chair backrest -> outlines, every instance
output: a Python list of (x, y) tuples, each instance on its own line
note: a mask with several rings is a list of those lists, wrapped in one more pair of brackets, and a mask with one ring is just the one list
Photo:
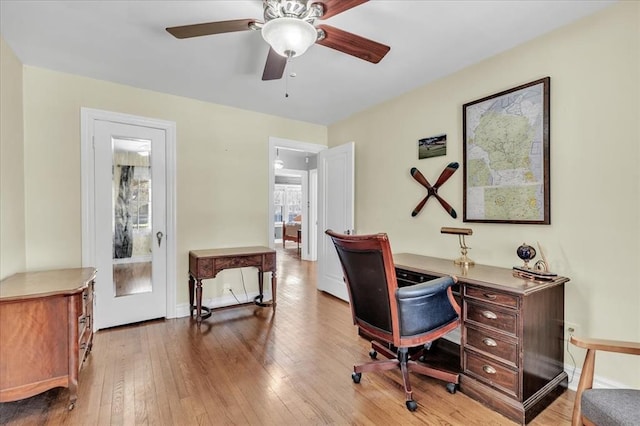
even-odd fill
[(395, 295), (397, 284), (395, 269), (388, 237), (383, 233), (371, 235), (342, 235), (327, 229), (326, 234), (330, 236), (334, 244), (343, 269), (344, 279), (347, 286), (354, 323), (371, 335), (393, 343), (393, 335), (399, 335), (398, 324), (398, 311)]

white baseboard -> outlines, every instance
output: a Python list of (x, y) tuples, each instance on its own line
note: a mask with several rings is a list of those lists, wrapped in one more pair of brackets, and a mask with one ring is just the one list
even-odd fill
[[(593, 388), (614, 389), (619, 389), (630, 388), (630, 386), (619, 382), (615, 381), (599, 376), (594, 375)], [(574, 391), (576, 391), (580, 378), (582, 369), (565, 363), (564, 366), (564, 371), (567, 373), (569, 380), (568, 388)]]

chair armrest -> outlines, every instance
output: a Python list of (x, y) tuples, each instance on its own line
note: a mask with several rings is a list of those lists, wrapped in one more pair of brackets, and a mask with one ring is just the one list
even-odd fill
[(581, 338), (581, 337), (571, 336), (570, 342), (576, 346), (586, 349), (598, 350), (602, 351), (622, 353), (636, 355), (640, 355), (640, 342), (634, 342), (602, 339)]
[(449, 276), (397, 289), (395, 294), (398, 306), (399, 326), (400, 335), (404, 338), (409, 336), (430, 335), (434, 340), (457, 326), (459, 322), (460, 309), (453, 297), (450, 287), (457, 282), (455, 277)]
[(457, 279), (452, 276), (447, 276), (409, 286), (401, 287), (396, 290), (396, 296), (398, 300), (413, 298), (432, 295), (445, 290), (456, 283)]

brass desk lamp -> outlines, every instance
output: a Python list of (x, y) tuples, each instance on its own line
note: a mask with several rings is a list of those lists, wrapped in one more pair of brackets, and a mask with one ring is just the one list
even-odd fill
[(467, 267), (475, 264), (475, 262), (469, 258), (468, 258), (467, 254), (470, 247), (466, 246), (465, 235), (472, 235), (473, 231), (469, 228), (465, 228), (441, 227), (441, 233), (446, 234), (451, 234), (458, 235), (461, 252), (462, 256), (454, 260), (454, 264), (461, 265)]

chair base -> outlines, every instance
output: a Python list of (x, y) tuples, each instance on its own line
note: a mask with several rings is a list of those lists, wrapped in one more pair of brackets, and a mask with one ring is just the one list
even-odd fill
[(375, 359), (378, 352), (389, 359), (371, 361), (363, 364), (354, 366), (354, 372), (351, 376), (355, 384), (360, 382), (361, 373), (366, 372), (376, 372), (390, 370), (400, 367), (405, 393), (406, 406), (411, 411), (417, 410), (417, 403), (413, 400), (411, 384), (409, 378), (409, 372), (413, 372), (447, 382), (447, 389), (451, 394), (455, 393), (456, 387), (459, 383), (459, 374), (433, 367), (417, 361), (417, 359), (424, 359), (424, 353), (427, 348), (423, 347), (418, 351), (409, 355), (408, 348), (398, 348), (397, 353), (395, 353), (375, 340), (372, 343), (371, 359)]

